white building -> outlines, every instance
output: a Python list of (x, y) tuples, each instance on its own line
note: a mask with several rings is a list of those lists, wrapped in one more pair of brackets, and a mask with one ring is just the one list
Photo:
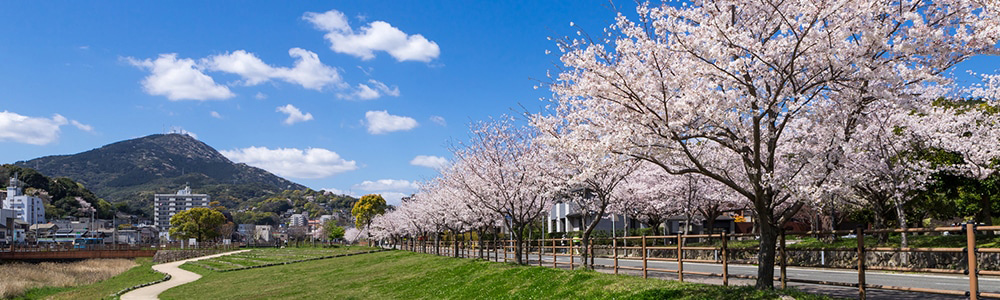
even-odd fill
[(327, 224), (325, 223), (333, 219), (333, 215), (332, 215), (326, 214), (328, 215), (321, 215), (319, 219), (319, 224), (322, 225)]
[(290, 223), (289, 225), (293, 227), (302, 226), (306, 226), (308, 223), (308, 218), (306, 213), (303, 213), (299, 214), (295, 214), (291, 215), (290, 219)]
[(153, 203), (154, 207), (154, 224), (160, 232), (162, 237), (170, 229), (170, 218), (174, 216), (177, 212), (183, 211), (195, 207), (209, 207), (210, 196), (206, 194), (193, 194), (189, 186), (186, 186), (183, 190), (179, 190), (176, 194), (155, 194)]
[(0, 209), (0, 243), (6, 244), (23, 242), (23, 230), (18, 229), (18, 223), (20, 219), (16, 217), (17, 211), (5, 209)]
[(8, 185), (6, 198), (3, 203), (3, 209), (15, 210), (16, 217), (29, 224), (41, 224), (46, 223), (45, 218), (45, 209), (41, 198), (25, 195), (23, 193), (22, 184), (17, 178), (16, 173), (10, 180)]
[(270, 225), (256, 225), (254, 233), (254, 240), (261, 241), (270, 242), (272, 239), (273, 231), (273, 227)]

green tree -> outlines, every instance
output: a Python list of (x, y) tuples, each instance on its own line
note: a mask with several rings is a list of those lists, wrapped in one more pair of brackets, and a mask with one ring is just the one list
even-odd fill
[(324, 223), (324, 229), (328, 236), (331, 241), (334, 240), (343, 238), (345, 233), (345, 229), (343, 227), (336, 225), (336, 221), (331, 220)]
[(211, 208), (198, 207), (179, 212), (172, 217), (170, 221), (171, 227), (169, 232), (172, 237), (181, 238), (195, 238), (199, 241), (204, 241), (208, 239), (214, 238), (219, 235), (218, 228), (226, 222), (225, 216), (220, 212)]
[(378, 194), (368, 194), (359, 199), (354, 205), (351, 212), (355, 219), (355, 223), (356, 227), (360, 228), (362, 227), (367, 228), (370, 224), (373, 218), (376, 216), (384, 213), (387, 207), (386, 202), (382, 196)]

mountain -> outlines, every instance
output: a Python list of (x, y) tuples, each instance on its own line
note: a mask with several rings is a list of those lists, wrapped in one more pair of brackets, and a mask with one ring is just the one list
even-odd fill
[(224, 206), (235, 207), (247, 199), (290, 190), (302, 190), (307, 188), (264, 170), (241, 163), (234, 163), (210, 146), (186, 134), (155, 134), (149, 136), (118, 142), (78, 154), (49, 156), (15, 163), (15, 165), (31, 168), (50, 177), (68, 177), (84, 185), (99, 196), (113, 203), (126, 203), (131, 209), (149, 214), (152, 208), (152, 196), (156, 193), (172, 193), (188, 184), (198, 193), (209, 193), (214, 201), (220, 201)]

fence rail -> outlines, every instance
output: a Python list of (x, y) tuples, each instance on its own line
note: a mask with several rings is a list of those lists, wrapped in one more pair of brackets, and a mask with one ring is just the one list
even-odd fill
[(246, 244), (238, 243), (232, 243), (228, 244), (218, 243), (200, 243), (196, 245), (190, 245), (179, 243), (141, 244), (98, 244), (76, 245), (64, 243), (62, 244), (48, 244), (36, 245), (24, 244), (26, 245), (13, 244), (7, 247), (0, 247), (0, 253), (33, 252), (57, 252), (80, 251), (84, 251), (139, 250), (156, 250), (179, 249), (231, 249), (243, 247)]
[[(967, 296), (971, 299), (988, 298), (1000, 298), (1000, 293), (979, 292), (979, 275), (1000, 275), (1000, 270), (981, 270), (976, 263), (980, 253), (1000, 253), (1000, 248), (976, 248), (975, 232), (1000, 230), (1000, 226), (979, 226), (969, 223), (962, 226), (919, 228), (867, 230), (860, 227), (854, 230), (784, 232), (778, 237), (776, 264), (780, 271), (775, 278), (784, 289), (791, 282), (858, 288), (858, 297), (865, 300), (868, 288), (876, 289)], [(692, 275), (722, 277), (723, 285), (729, 285), (729, 278), (758, 279), (755, 275), (729, 274), (732, 250), (748, 250), (744, 248), (733, 249), (728, 246), (728, 241), (736, 238), (757, 237), (752, 234), (705, 234), (650, 236), (635, 236), (608, 238), (591, 238), (590, 247), (583, 247), (578, 240), (565, 238), (525, 240), (522, 254), (529, 265), (528, 257), (537, 256), (537, 266), (566, 267), (572, 270), (587, 264), (611, 269), (615, 275), (621, 270), (640, 271), (646, 279), (651, 272), (676, 274), (679, 281), (684, 281), (684, 275)], [(852, 268), (839, 268), (857, 271), (857, 283), (793, 278), (787, 277), (788, 257), (785, 236), (815, 236), (856, 234), (857, 246), (849, 248), (796, 248), (795, 251), (813, 251), (856, 252), (856, 265)], [(423, 238), (402, 240), (395, 247), (405, 250), (451, 256), (477, 258), (506, 262), (514, 261), (515, 241), (508, 240), (458, 241), (430, 241)], [(866, 270), (896, 271), (941, 274), (965, 274), (969, 280), (969, 290), (952, 290), (884, 285), (866, 283)], [(865, 246), (865, 235), (874, 234), (903, 233), (962, 232), (966, 237), (965, 248), (895, 247), (879, 247)], [(869, 252), (914, 253), (947, 253), (964, 254), (965, 268), (955, 269), (876, 266), (867, 264), (866, 257)], [(721, 264), (722, 273), (684, 270), (684, 262)], [(718, 246), (685, 246), (686, 239), (718, 239), (722, 242)], [(715, 259), (685, 258), (685, 251), (714, 251)], [(594, 255), (594, 240), (610, 245), (610, 255)], [(653, 268), (649, 266), (649, 261), (663, 261), (676, 263), (676, 269)], [(589, 248), (589, 262), (576, 259), (585, 248)], [(593, 263), (594, 257), (613, 260), (611, 265)], [(622, 261), (641, 262), (641, 266), (621, 265)], [(673, 257), (651, 256), (653, 250)], [(671, 240), (674, 245), (662, 245)], [(652, 241), (663, 242), (657, 246)], [(546, 257), (551, 258), (551, 262), (544, 261)]]

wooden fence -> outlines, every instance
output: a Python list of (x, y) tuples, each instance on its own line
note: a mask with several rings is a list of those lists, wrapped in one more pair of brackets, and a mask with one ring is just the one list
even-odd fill
[[(854, 230), (787, 232), (779, 237), (776, 262), (779, 272), (776, 278), (784, 289), (791, 282), (858, 288), (859, 299), (866, 299), (867, 288), (964, 296), (971, 299), (988, 298), (1000, 298), (1000, 293), (979, 292), (979, 275), (1000, 275), (1000, 270), (980, 270), (977, 261), (978, 253), (1000, 253), (1000, 248), (977, 248), (975, 237), (976, 231), (999, 231), (1000, 226), (977, 226), (971, 223), (952, 227), (866, 230), (860, 227)], [(729, 269), (732, 248), (727, 245), (730, 240), (742, 238), (756, 238), (755, 234), (710, 234), (658, 236), (639, 236), (608, 238), (595, 238), (590, 242), (610, 243), (612, 255), (593, 255), (594, 247), (589, 247), (591, 263), (594, 257), (612, 260), (612, 265), (593, 265), (612, 269), (615, 275), (621, 270), (639, 271), (645, 279), (653, 272), (677, 274), (679, 281), (684, 281), (684, 274), (721, 277), (724, 285), (729, 285), (729, 278), (756, 279), (754, 275), (730, 274)], [(788, 259), (785, 236), (814, 236), (856, 234), (857, 247), (841, 248), (796, 248), (797, 251), (845, 251), (856, 252), (857, 283), (791, 278), (787, 276)], [(395, 248), (411, 251), (506, 262), (513, 261), (514, 240), (455, 241), (429, 241), (425, 239), (399, 240)], [(953, 274), (968, 275), (969, 289), (965, 291), (869, 284), (865, 280), (867, 270), (898, 271), (922, 273)], [(875, 252), (914, 253), (927, 252), (952, 253), (964, 254), (967, 264), (963, 270), (933, 268), (868, 266), (865, 254)], [(902, 248), (866, 246), (864, 236), (871, 234), (949, 232), (963, 232), (966, 237), (966, 248)], [(579, 245), (579, 239), (558, 239), (524, 240), (524, 262), (530, 264), (529, 256), (536, 256), (538, 266), (567, 267), (571, 270), (586, 263), (576, 259), (583, 247)], [(684, 270), (684, 262), (721, 264), (721, 273), (689, 271)], [(685, 258), (685, 250), (707, 250), (717, 252), (716, 259), (703, 259)], [(686, 240), (694, 238), (703, 239), (720, 239), (719, 246), (685, 246)], [(649, 261), (676, 262), (676, 269), (662, 269), (649, 267)], [(641, 261), (641, 267), (620, 265), (619, 260)], [(673, 257), (662, 257), (650, 255), (650, 251), (673, 252)], [(545, 262), (544, 257), (551, 257), (552, 262)], [(568, 257), (568, 261), (560, 261), (559, 257)], [(672, 246), (662, 241), (673, 241)]]

